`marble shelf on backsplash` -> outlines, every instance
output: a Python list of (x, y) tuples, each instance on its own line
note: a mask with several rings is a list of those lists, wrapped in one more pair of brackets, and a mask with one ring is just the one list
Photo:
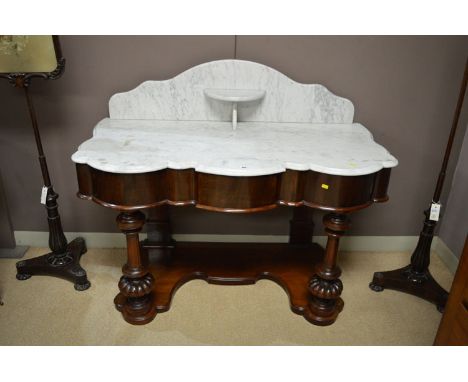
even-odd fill
[(220, 101), (236, 103), (240, 103), (257, 101), (262, 99), (265, 95), (265, 91), (257, 89), (204, 89), (204, 92), (207, 97)]
[(328, 174), (353, 176), (374, 173), (383, 168), (394, 167), (398, 162), (386, 149), (374, 141), (371, 133), (359, 123), (331, 124), (264, 122), (238, 122), (237, 130), (233, 131), (230, 122), (214, 121), (173, 121), (114, 119), (106, 118), (97, 124), (92, 138), (83, 143), (72, 157), (75, 163), (85, 163), (99, 170), (116, 173), (140, 173), (167, 169), (184, 169), (193, 168), (197, 171), (212, 174), (231, 176), (258, 176), (283, 172), (287, 169), (296, 170), (312, 170)]
[(232, 126), (235, 131), (238, 122), (237, 107), (237, 103), (243, 104), (250, 103), (261, 100), (265, 95), (265, 91), (256, 89), (205, 89), (204, 92), (207, 97), (218, 101), (231, 103), (232, 107)]

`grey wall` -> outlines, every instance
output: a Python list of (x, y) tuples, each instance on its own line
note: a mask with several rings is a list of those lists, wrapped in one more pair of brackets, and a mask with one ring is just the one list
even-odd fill
[[(424, 210), (430, 201), (449, 131), (468, 48), (468, 37), (389, 37), (239, 36), (237, 42), (237, 58), (260, 62), (279, 70), (298, 82), (321, 83), (337, 94), (349, 98), (356, 107), (355, 120), (364, 124), (374, 135), (375, 139), (400, 160), (400, 166), (394, 169), (390, 185), (390, 201), (353, 214), (351, 235), (414, 235), (419, 232)], [(109, 97), (116, 92), (129, 90), (148, 79), (160, 80), (169, 78), (194, 65), (215, 59), (234, 58), (234, 36), (224, 36), (78, 37), (64, 36), (61, 41), (64, 54), (67, 59), (66, 74), (58, 81), (35, 81), (31, 88), (36, 104), (55, 189), (59, 192), (62, 218), (65, 231), (82, 231), (115, 232), (115, 212), (76, 198), (77, 184), (74, 166), (69, 158), (79, 144), (91, 136), (93, 125), (108, 114), (107, 105)], [(13, 224), (15, 230), (47, 230), (45, 215), (39, 201), (41, 181), (31, 129), (24, 100), (20, 90), (12, 88), (5, 82), (0, 82), (0, 161)], [(290, 209), (284, 207), (254, 215), (227, 215), (188, 208), (173, 208), (175, 233), (286, 234)], [(462, 128), (457, 137), (447, 179), (450, 185), (464, 132)], [(465, 106), (461, 120), (464, 127), (468, 123), (468, 113)]]
[(460, 154), (451, 186), (451, 189), (445, 209), (443, 209), (443, 217), (439, 235), (451, 250), (457, 257), (461, 256), (465, 240), (468, 233), (468, 204), (467, 200), (468, 196), (468, 130), (466, 130)]
[(8, 208), (6, 197), (5, 198), (3, 183), (1, 173), (0, 174), (0, 249), (8, 249), (15, 248), (16, 243), (14, 238), (13, 229), (10, 218)]

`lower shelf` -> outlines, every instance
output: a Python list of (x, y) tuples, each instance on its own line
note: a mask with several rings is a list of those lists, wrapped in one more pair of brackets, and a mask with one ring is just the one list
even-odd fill
[[(148, 267), (155, 280), (152, 296), (152, 311), (141, 324), (148, 322), (158, 313), (170, 310), (171, 302), (178, 288), (190, 281), (196, 279), (202, 279), (212, 284), (233, 285), (244, 285), (253, 284), (262, 279), (269, 279), (280, 285), (289, 296), (291, 310), (316, 324), (325, 325), (332, 322), (317, 322), (309, 308), (309, 300), (308, 283), (314, 272), (315, 266), (323, 257), (324, 251), (317, 243), (305, 246), (296, 246), (280, 243), (216, 243), (184, 242), (175, 244), (174, 249), (150, 250)], [(118, 310), (122, 310), (125, 300), (124, 295), (120, 294), (115, 298), (115, 303)], [(340, 298), (338, 302), (340, 312), (343, 304)]]

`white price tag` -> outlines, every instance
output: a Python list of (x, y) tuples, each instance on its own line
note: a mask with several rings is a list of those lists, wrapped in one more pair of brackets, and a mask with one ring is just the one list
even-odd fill
[(439, 220), (440, 210), (441, 206), (440, 203), (432, 203), (430, 212), (430, 216), (429, 219), (434, 221), (438, 221)]
[(48, 191), (48, 188), (44, 186), (42, 188), (40, 203), (45, 205), (46, 204), (46, 200)]

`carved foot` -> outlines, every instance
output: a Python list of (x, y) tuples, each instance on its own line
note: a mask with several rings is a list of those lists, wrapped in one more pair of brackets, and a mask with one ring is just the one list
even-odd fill
[(87, 281), (83, 283), (75, 283), (74, 286), (75, 290), (80, 291), (84, 291), (90, 288), (91, 284), (89, 281)]
[(135, 298), (142, 297), (151, 293), (154, 282), (154, 277), (149, 273), (143, 277), (139, 278), (131, 278), (126, 276), (122, 276), (119, 282), (118, 286), (121, 292), (126, 296), (131, 298)]
[(381, 292), (385, 289), (382, 286), (375, 284), (372, 282), (370, 283), (369, 284), (369, 288), (374, 291), (377, 292)]
[(28, 274), (18, 274), (20, 273), (16, 274), (16, 276), (17, 280), (21, 280), (21, 281), (29, 279), (32, 275)]
[(152, 300), (153, 298), (152, 291), (154, 284), (154, 277), (149, 273), (140, 278), (130, 278), (126, 276), (122, 276), (119, 282), (119, 288), (121, 292), (114, 301), (116, 307), (122, 314), (125, 320), (131, 324), (140, 325), (145, 324), (153, 320), (156, 315), (156, 311), (153, 307)]
[(317, 325), (329, 325), (333, 323), (343, 308), (344, 304), (340, 296), (344, 287), (339, 277), (341, 274), (341, 270), (336, 264), (339, 240), (349, 226), (349, 221), (346, 215), (330, 213), (324, 216), (323, 221), (328, 238), (324, 259), (316, 268), (315, 273), (311, 279), (308, 288), (310, 295), (309, 311), (304, 315), (307, 320)]
[(340, 298), (334, 303), (330, 302), (330, 300), (318, 300), (314, 301), (309, 305), (308, 309), (304, 314), (304, 318), (309, 322), (315, 325), (322, 326), (328, 326), (333, 324), (336, 320), (339, 314), (342, 310), (344, 306), (344, 301)]
[(309, 284), (309, 291), (312, 296), (309, 305), (309, 311), (304, 316), (308, 321), (314, 324), (324, 326), (333, 324), (344, 305), (343, 301), (340, 297), (343, 287), (341, 280), (338, 279), (330, 280), (323, 279), (316, 275), (311, 280)]
[(153, 297), (154, 278), (152, 274), (147, 271), (147, 260), (146, 253), (141, 252), (138, 235), (145, 221), (145, 216), (139, 211), (127, 211), (119, 214), (117, 218), (117, 222), (120, 229), (126, 236), (127, 244), (127, 262), (123, 267), (123, 275), (120, 280), (118, 285), (120, 293), (114, 301), (117, 309), (121, 312), (125, 320), (132, 324), (145, 324), (151, 321), (157, 315), (152, 303)]

